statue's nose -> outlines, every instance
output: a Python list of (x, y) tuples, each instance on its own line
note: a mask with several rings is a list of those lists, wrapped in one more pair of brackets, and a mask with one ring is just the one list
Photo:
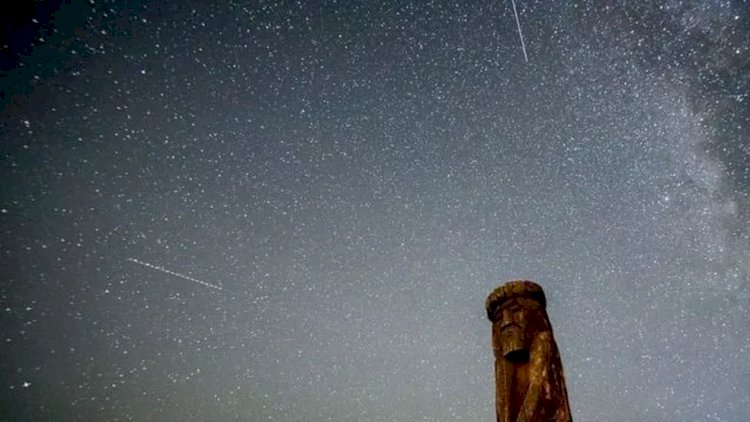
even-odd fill
[(504, 309), (502, 312), (502, 317), (503, 321), (511, 321), (512, 319), (512, 313), (510, 309)]

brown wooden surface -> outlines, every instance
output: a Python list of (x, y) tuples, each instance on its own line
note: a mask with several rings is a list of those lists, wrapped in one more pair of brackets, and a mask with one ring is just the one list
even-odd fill
[(546, 310), (546, 301), (543, 290), (538, 284), (528, 281), (512, 281), (494, 290), (489, 296), (486, 303), (487, 314), (492, 323), (492, 345), (495, 358), (496, 408), (497, 422), (572, 422), (561, 360)]

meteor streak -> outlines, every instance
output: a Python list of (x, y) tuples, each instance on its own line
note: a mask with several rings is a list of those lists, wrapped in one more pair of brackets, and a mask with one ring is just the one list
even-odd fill
[(526, 62), (528, 62), (528, 58), (525, 46), (523, 35), (521, 29), (520, 22), (516, 7), (515, 0), (511, 0), (514, 13), (517, 25), (519, 35), (522, 48), (524, 56)]
[(213, 289), (220, 290), (224, 290), (222, 287), (188, 276), (166, 269), (165, 268), (132, 258), (127, 258), (127, 260), (143, 266), (149, 268), (177, 277), (188, 280)]

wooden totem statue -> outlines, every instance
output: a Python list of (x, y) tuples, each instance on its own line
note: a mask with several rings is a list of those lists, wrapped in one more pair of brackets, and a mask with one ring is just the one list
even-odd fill
[(487, 315), (492, 323), (492, 342), (495, 358), (496, 408), (497, 422), (572, 422), (565, 383), (563, 369), (558, 349), (553, 336), (552, 329), (546, 310), (546, 299), (541, 286), (530, 281), (511, 281), (493, 291), (486, 300)]

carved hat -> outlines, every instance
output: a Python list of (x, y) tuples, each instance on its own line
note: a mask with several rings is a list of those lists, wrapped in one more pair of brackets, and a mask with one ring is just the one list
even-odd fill
[(546, 299), (541, 286), (531, 281), (521, 280), (511, 281), (495, 289), (488, 297), (486, 301), (486, 309), (489, 320), (492, 320), (496, 310), (507, 300), (514, 298), (527, 298), (535, 300), (540, 304), (542, 308), (546, 308)]

